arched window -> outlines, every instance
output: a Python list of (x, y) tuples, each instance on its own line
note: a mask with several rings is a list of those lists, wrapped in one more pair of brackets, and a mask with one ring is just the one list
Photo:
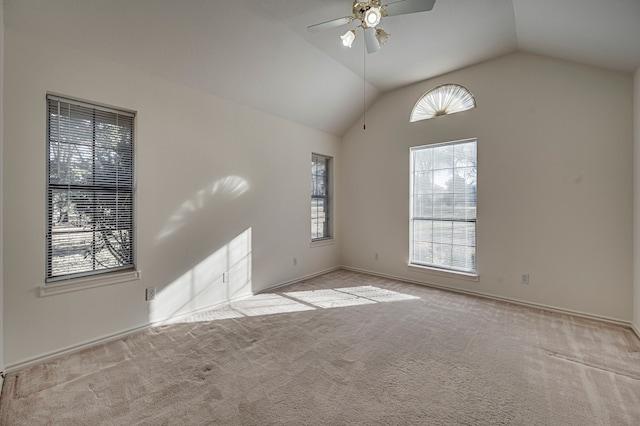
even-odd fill
[(476, 107), (475, 97), (465, 87), (455, 84), (445, 84), (430, 90), (423, 95), (417, 102), (412, 111), (410, 118), (410, 122), (418, 121), (432, 118), (437, 116), (446, 115), (468, 110)]

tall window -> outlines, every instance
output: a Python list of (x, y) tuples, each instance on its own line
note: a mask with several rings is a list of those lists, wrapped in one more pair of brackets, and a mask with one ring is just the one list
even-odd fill
[(410, 261), (413, 264), (476, 274), (476, 219), (477, 143), (475, 139), (416, 147), (410, 149), (411, 166)]
[(312, 241), (330, 238), (330, 217), (329, 178), (331, 159), (328, 157), (316, 154), (312, 154), (311, 171), (311, 229)]
[(47, 221), (47, 282), (134, 267), (134, 166), (133, 157), (134, 115), (128, 112), (120, 111), (48, 95), (47, 146), (48, 166), (47, 196), (48, 200)]

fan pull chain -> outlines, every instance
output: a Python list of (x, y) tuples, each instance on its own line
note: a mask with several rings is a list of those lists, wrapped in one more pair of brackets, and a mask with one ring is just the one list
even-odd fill
[(363, 43), (363, 130), (366, 130), (366, 43)]

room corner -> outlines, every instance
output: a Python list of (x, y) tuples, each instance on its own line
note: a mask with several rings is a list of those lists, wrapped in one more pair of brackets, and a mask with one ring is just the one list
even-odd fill
[(633, 111), (634, 123), (634, 216), (634, 225), (633, 229), (634, 235), (634, 246), (633, 255), (634, 261), (633, 265), (634, 269), (633, 280), (633, 314), (632, 327), (640, 339), (640, 68), (638, 68), (634, 75), (634, 107)]

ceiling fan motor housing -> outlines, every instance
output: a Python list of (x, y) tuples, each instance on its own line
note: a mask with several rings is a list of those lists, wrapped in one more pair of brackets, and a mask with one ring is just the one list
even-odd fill
[[(352, 11), (355, 18), (361, 21), (364, 28), (375, 27), (379, 23), (379, 19), (382, 15), (381, 4), (379, 0), (375, 0), (363, 1), (355, 0)], [(367, 12), (374, 8), (378, 17), (375, 24), (371, 25), (367, 20)]]

